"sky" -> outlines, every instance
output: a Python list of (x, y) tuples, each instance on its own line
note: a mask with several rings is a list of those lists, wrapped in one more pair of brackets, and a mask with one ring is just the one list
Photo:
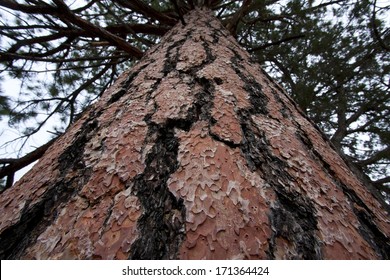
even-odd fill
[[(21, 136), (21, 131), (8, 125), (8, 118), (4, 117), (0, 122), (0, 158), (16, 158), (24, 155), (32, 151), (36, 148), (44, 144), (50, 140), (52, 136), (48, 131), (56, 123), (56, 119), (51, 119), (43, 129), (34, 135), (33, 134), (20, 151), (20, 148), (24, 140), (14, 140)], [(7, 79), (1, 83), (1, 88), (3, 92), (8, 96), (14, 99), (17, 99), (19, 94), (20, 88), (20, 84), (17, 80), (13, 80)], [(20, 179), (33, 165), (32, 164), (20, 170), (15, 174), (14, 182)]]

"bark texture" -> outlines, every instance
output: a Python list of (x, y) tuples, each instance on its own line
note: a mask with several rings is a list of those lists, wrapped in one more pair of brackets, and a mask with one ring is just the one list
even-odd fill
[(207, 10), (196, 9), (185, 17), (186, 25), (179, 24), (166, 34), (159, 45), (151, 49), (135, 67), (126, 73), (48, 150), (43, 158), (13, 187), (5, 191), (0, 198), (0, 253), (2, 259), (267, 259), (389, 259), (390, 249), (390, 227), (388, 213), (354, 175), (324, 137), (277, 84), (271, 80)]

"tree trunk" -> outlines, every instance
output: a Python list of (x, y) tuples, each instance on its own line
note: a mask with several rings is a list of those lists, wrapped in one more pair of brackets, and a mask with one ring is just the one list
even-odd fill
[(134, 68), (127, 72), (49, 149), (38, 163), (14, 186), (0, 196), (0, 253), (3, 259), (244, 259), (388, 259), (390, 252), (390, 227), (387, 211), (354, 175), (324, 137), (279, 86), (269, 78), (208, 11), (197, 8), (185, 17), (186, 26), (179, 24), (164, 36), (160, 44), (152, 48)]

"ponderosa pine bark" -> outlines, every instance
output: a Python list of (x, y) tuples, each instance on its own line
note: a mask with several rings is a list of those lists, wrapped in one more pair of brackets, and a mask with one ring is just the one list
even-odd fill
[(271, 80), (206, 9), (195, 9), (184, 18), (186, 25), (179, 24), (165, 35), (159, 44), (151, 49), (136, 66), (122, 75), (116, 83), (62, 136), (49, 149), (37, 164), (13, 187), (5, 191), (0, 198), (0, 255), (4, 259), (388, 259), (390, 250), (390, 227), (388, 213), (350, 170), (323, 135), (275, 82)]

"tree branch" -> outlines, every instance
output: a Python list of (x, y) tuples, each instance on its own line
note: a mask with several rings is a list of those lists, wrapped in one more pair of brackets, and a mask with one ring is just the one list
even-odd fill
[(178, 5), (176, 0), (171, 0), (171, 2), (172, 2), (177, 13), (182, 24), (185, 25), (186, 25), (185, 21), (183, 17), (183, 15)]
[(356, 164), (362, 167), (365, 166), (372, 164), (373, 164), (384, 158), (388, 158), (390, 153), (390, 148), (388, 145), (386, 148), (373, 154), (372, 156), (364, 160), (362, 160), (356, 161)]
[(98, 37), (102, 38), (108, 41), (122, 50), (139, 59), (143, 56), (143, 52), (138, 49), (127, 42), (120, 37), (116, 35), (111, 33), (103, 28), (97, 26), (85, 20), (73, 13), (65, 3), (61, 0), (52, 0), (58, 7), (51, 6), (47, 4), (41, 5), (27, 5), (19, 4), (13, 1), (5, 0), (0, 0), (0, 5), (1, 5), (7, 8), (32, 14), (49, 14), (55, 16), (61, 20), (66, 23), (75, 25), (85, 31), (93, 34)]
[(20, 47), (33, 44), (43, 43), (60, 39), (60, 38), (67, 37), (73, 33), (74, 32), (59, 32), (57, 33), (39, 37), (35, 37), (27, 39), (22, 40), (18, 40), (11, 48), (9, 48), (7, 52), (11, 53), (15, 53)]
[(253, 48), (247, 51), (252, 52), (264, 49), (274, 45), (278, 45), (282, 43), (297, 39), (302, 38), (306, 37), (305, 36), (304, 34), (300, 34), (298, 35), (287, 37), (277, 41), (269, 43), (259, 46)]
[(123, 7), (128, 8), (143, 15), (158, 21), (169, 26), (174, 26), (177, 22), (177, 20), (161, 13), (143, 2), (139, 0), (125, 1), (127, 0), (114, 0), (114, 1)]
[(378, 42), (381, 47), (385, 50), (390, 51), (390, 47), (386, 45), (382, 38), (380, 33), (378, 29), (378, 27), (376, 23), (376, 3), (377, 1), (375, 0), (373, 4), (373, 9), (371, 21), (372, 22), (373, 32), (375, 38)]
[(15, 1), (5, 0), (0, 0), (0, 6), (2, 6), (9, 9), (23, 12), (29, 14), (51, 14), (53, 15), (57, 13), (56, 9), (52, 6), (49, 5), (45, 3), (42, 5), (30, 5), (20, 4)]
[(81, 18), (74, 14), (62, 0), (53, 0), (57, 5), (62, 12), (57, 15), (61, 20), (74, 24), (82, 29), (90, 32), (94, 34), (98, 37), (104, 38), (105, 39), (131, 55), (139, 59), (143, 56), (143, 52), (138, 49), (139, 48), (134, 47), (128, 43), (120, 37), (109, 32), (103, 28), (97, 26)]
[[(372, 182), (374, 183), (372, 184), (377, 185), (382, 185), (386, 183), (390, 183), (390, 177), (385, 177), (378, 180)], [(386, 191), (390, 192), (390, 189), (388, 188), (387, 188), (388, 190)]]
[(128, 33), (129, 29), (130, 29), (137, 33), (140, 33), (153, 35), (162, 36), (167, 32), (171, 29), (170, 28), (162, 26), (158, 26), (149, 24), (117, 24), (119, 25), (115, 25), (107, 26), (105, 29), (109, 32), (117, 34), (120, 33)]
[(226, 27), (231, 34), (235, 37), (237, 27), (239, 22), (251, 8), (252, 0), (244, 0), (242, 5), (240, 8), (232, 17), (228, 22), (226, 25)]
[(45, 58), (41, 58), (39, 55), (35, 56), (35, 54), (23, 55), (7, 53), (0, 52), (0, 61), (19, 60), (26, 60), (44, 62), (60, 63), (71, 62), (88, 61), (93, 60), (97, 61), (100, 60), (104, 60), (114, 58), (127, 58), (130, 56), (126, 55), (108, 56), (100, 57), (102, 56), (89, 57), (85, 57), (73, 58), (65, 59)]
[(0, 178), (3, 178), (7, 176), (7, 180), (5, 188), (6, 189), (12, 186), (14, 174), (21, 169), (27, 166), (42, 157), (46, 151), (54, 142), (58, 138), (55, 138), (24, 156), (18, 159), (0, 159), (0, 164), (4, 165), (0, 170)]
[[(19, 159), (0, 159), (0, 164), (4, 165), (0, 170), (0, 178), (7, 177), (5, 189), (10, 188), (13, 184), (14, 178), (14, 174), (21, 169), (35, 161), (40, 158), (51, 145), (55, 140), (55, 138), (44, 145), (38, 148), (32, 152)], [(109, 63), (100, 71), (94, 76), (88, 80), (80, 87), (71, 94), (72, 99), (67, 101), (71, 107), (76, 99), (78, 94), (92, 84), (104, 74), (108, 69), (112, 67), (114, 63)], [(49, 117), (66, 101), (63, 99), (57, 107)], [(70, 118), (71, 122), (74, 115)]]

